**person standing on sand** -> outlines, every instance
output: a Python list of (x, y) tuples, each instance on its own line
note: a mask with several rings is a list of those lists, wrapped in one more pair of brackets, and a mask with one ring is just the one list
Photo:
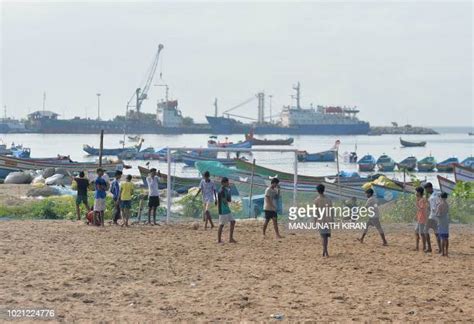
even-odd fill
[(428, 182), (424, 185), (429, 205), (429, 214), (425, 228), (425, 233), (427, 244), (427, 250), (424, 252), (432, 252), (429, 230), (432, 229), (435, 235), (438, 247), (438, 253), (441, 253), (441, 247), (440, 240), (438, 232), (438, 216), (437, 212), (439, 203), (441, 199), (439, 193), (434, 193), (432, 183)]
[(235, 226), (235, 221), (231, 212), (229, 205), (231, 201), (231, 194), (229, 186), (229, 181), (227, 177), (223, 177), (221, 181), (221, 189), (218, 194), (218, 202), (219, 218), (218, 239), (218, 243), (223, 243), (222, 238), (222, 232), (225, 225), (230, 222), (230, 230), (229, 243), (236, 243), (233, 237), (234, 230)]
[[(160, 205), (159, 192), (159, 178), (161, 175), (159, 171), (157, 175), (157, 169), (152, 168), (147, 178), (146, 178), (148, 186), (149, 195), (148, 206), (149, 207), (148, 212), (148, 224), (153, 225), (158, 225), (156, 221), (156, 213), (157, 209)], [(153, 223), (151, 223), (151, 215), (153, 215)]]
[(438, 216), (438, 232), (441, 243), (441, 255), (448, 257), (449, 237), (449, 222), (450, 222), (448, 213), (449, 211), (449, 206), (447, 200), (448, 194), (444, 192), (440, 196), (441, 200), (437, 206), (437, 210), (436, 212)]
[(203, 178), (200, 183), (199, 189), (194, 198), (196, 198), (202, 191), (203, 209), (203, 220), (205, 223), (204, 229), (207, 229), (208, 222), (210, 223), (211, 229), (214, 227), (211, 216), (210, 212), (211, 204), (217, 204), (217, 194), (214, 182), (210, 179), (210, 175), (209, 171), (204, 171)]
[(118, 225), (118, 223), (117, 223), (121, 216), (120, 205), (120, 180), (122, 176), (122, 171), (118, 170), (115, 173), (115, 179), (112, 181), (110, 191), (112, 194), (114, 203), (113, 220), (113, 224)]
[(89, 213), (90, 209), (88, 202), (88, 193), (89, 181), (86, 177), (85, 179), (85, 175), (84, 171), (80, 171), (79, 176), (80, 177), (75, 177), (74, 180), (76, 183), (77, 187), (76, 206), (77, 220), (81, 220), (80, 204), (83, 203), (86, 208), (86, 209)]
[(320, 229), (319, 230), (322, 241), (323, 251), (323, 257), (329, 257), (328, 250), (328, 245), (329, 239), (331, 235), (330, 223), (333, 222), (333, 215), (331, 215), (332, 201), (324, 194), (325, 190), (325, 186), (323, 184), (319, 184), (316, 189), (317, 189), (318, 195), (314, 202), (318, 212)]
[(98, 220), (98, 222), (103, 228), (104, 224), (104, 214), (106, 206), (106, 200), (107, 182), (103, 179), (104, 174), (104, 170), (100, 168), (97, 171), (97, 177), (95, 180), (95, 194), (94, 211), (94, 215)]
[(382, 239), (383, 245), (387, 247), (387, 243), (380, 221), (380, 217), (379, 219), (380, 213), (378, 207), (378, 202), (376, 197), (374, 197), (374, 190), (370, 188), (366, 191), (367, 201), (365, 206), (368, 210), (372, 210), (373, 216), (369, 216), (369, 218), (366, 224), (366, 227), (359, 241), (362, 243), (364, 239), (368, 232), (369, 226), (374, 226), (378, 231)]
[(427, 221), (427, 217), (428, 209), (429, 208), (427, 199), (424, 196), (424, 191), (423, 187), (416, 187), (416, 210), (417, 208), (416, 214), (417, 226), (415, 232), (416, 242), (416, 246), (415, 250), (418, 251), (419, 247), (420, 236), (421, 236), (423, 247), (423, 251), (427, 250), (426, 249), (426, 245), (425, 226)]
[(134, 188), (132, 181), (131, 183), (132, 177), (131, 175), (127, 175), (126, 180), (126, 182), (121, 185), (120, 192), (120, 201), (122, 213), (122, 226), (124, 226), (128, 227), (129, 225), (128, 223), (130, 218), (132, 197), (133, 196)]
[(274, 177), (271, 181), (271, 185), (265, 190), (264, 205), (263, 207), (265, 215), (265, 221), (263, 227), (263, 236), (265, 237), (267, 226), (271, 219), (272, 221), (276, 236), (279, 240), (283, 237), (279, 235), (279, 230), (277, 221), (277, 217), (278, 201), (280, 197), (279, 179)]

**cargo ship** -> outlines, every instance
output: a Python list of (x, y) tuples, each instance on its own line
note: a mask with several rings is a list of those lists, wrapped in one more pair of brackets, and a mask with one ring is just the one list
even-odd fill
[(213, 134), (243, 134), (248, 133), (252, 130), (254, 134), (277, 134), (300, 135), (349, 135), (368, 134), (370, 130), (369, 122), (361, 121), (355, 116), (360, 112), (356, 107), (321, 106), (306, 108), (302, 108), (300, 104), (300, 83), (293, 87), (296, 92), (295, 98), (296, 102), (296, 106), (285, 106), (280, 114), (280, 118), (276, 123), (266, 122), (264, 114), (264, 93), (257, 94), (258, 102), (258, 120), (254, 123), (245, 123), (230, 117), (234, 115), (224, 113), (223, 116), (205, 116), (211, 127)]

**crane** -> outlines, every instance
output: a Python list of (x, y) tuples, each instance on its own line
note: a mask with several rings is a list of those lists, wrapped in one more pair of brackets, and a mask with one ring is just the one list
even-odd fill
[[(131, 107), (135, 107), (137, 114), (140, 113), (141, 103), (148, 98), (148, 92), (151, 86), (158, 64), (160, 53), (164, 47), (164, 45), (159, 43), (157, 52), (148, 73), (148, 76), (145, 83), (142, 88), (137, 88), (127, 103), (127, 115), (130, 107)], [(132, 106), (132, 103), (135, 99), (135, 104), (136, 105)]]

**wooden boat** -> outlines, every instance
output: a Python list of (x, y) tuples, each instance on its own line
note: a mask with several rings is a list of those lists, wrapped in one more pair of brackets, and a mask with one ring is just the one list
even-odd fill
[(267, 145), (265, 146), (282, 145), (291, 145), (294, 141), (294, 139), (290, 137), (291, 138), (283, 139), (277, 139), (273, 140), (269, 139), (258, 139), (252, 136), (247, 134), (245, 137), (246, 141), (248, 141), (253, 145), (258, 146), (262, 145), (260, 146)]
[[(190, 188), (199, 186), (201, 179), (197, 177), (191, 178), (179, 177), (175, 176), (171, 176), (172, 186), (173, 190), (179, 193), (186, 193)], [(141, 166), (138, 166), (139, 173), (144, 185), (147, 186), (146, 178), (149, 174), (149, 169)], [(167, 189), (167, 174), (161, 173), (159, 185), (159, 189)]]
[[(80, 162), (70, 162), (68, 163), (64, 161), (59, 162), (51, 161), (44, 161), (28, 159), (20, 159), (12, 157), (0, 156), (0, 179), (5, 179), (9, 173), (18, 171), (41, 170), (52, 167), (65, 169), (71, 173), (77, 173), (81, 171), (95, 172), (99, 165), (98, 163)], [(126, 167), (121, 161), (116, 163), (103, 163), (102, 167), (109, 175), (113, 175), (116, 170), (126, 168)]]
[(218, 142), (216, 138), (217, 137), (212, 137), (208, 140), (207, 144), (209, 148), (215, 147), (230, 148), (251, 148), (253, 144), (249, 141), (237, 142), (238, 143), (228, 142)]
[(384, 172), (391, 172), (394, 170), (395, 166), (396, 165), (394, 160), (392, 158), (385, 154), (383, 154), (377, 159), (376, 163), (379, 171)]
[(366, 172), (372, 172), (374, 169), (376, 165), (376, 161), (374, 157), (371, 155), (365, 155), (357, 162), (359, 169), (359, 171)]
[(430, 157), (425, 157), (425, 158), (417, 162), (417, 167), (419, 172), (433, 172), (436, 166), (436, 161), (434, 157), (428, 156)]
[(194, 167), (196, 161), (214, 161), (222, 163), (223, 165), (230, 166), (235, 166), (235, 159), (219, 158), (215, 158), (202, 156), (194, 155), (183, 153), (181, 156), (181, 161), (186, 165), (190, 167)]
[(455, 165), (454, 170), (455, 181), (474, 182), (474, 169), (458, 165)]
[[(131, 147), (116, 148), (110, 149), (104, 148), (102, 151), (102, 155), (105, 156), (118, 156), (118, 155), (123, 153), (124, 152), (139, 152), (141, 149), (141, 143), (138, 144), (138, 145)], [(99, 156), (100, 149), (84, 144), (83, 146), (83, 150), (90, 155), (95, 156)]]
[(377, 198), (384, 200), (386, 202), (392, 201), (397, 199), (401, 197), (402, 195), (406, 195), (413, 194), (412, 192), (406, 190), (404, 191), (402, 187), (397, 188), (393, 188), (380, 185), (376, 184), (372, 184), (372, 188)]
[(426, 145), (426, 141), (414, 142), (412, 142), (406, 141), (401, 138), (400, 139), (400, 144), (404, 147), (424, 147)]
[(439, 187), (441, 192), (446, 192), (447, 194), (451, 194), (453, 191), (456, 185), (456, 183), (446, 178), (439, 175), (437, 177), (439, 183)]
[(398, 169), (401, 171), (405, 170), (406, 171), (410, 171), (410, 172), (415, 170), (417, 165), (417, 158), (413, 156), (411, 156), (406, 158), (397, 164)]
[(469, 157), (465, 159), (460, 163), (460, 165), (465, 167), (474, 169), (474, 157)]
[(334, 162), (336, 158), (336, 151), (332, 150), (328, 150), (326, 151), (315, 153), (309, 153), (305, 151), (298, 152), (298, 161), (303, 162)]
[(459, 164), (459, 162), (458, 158), (454, 157), (452, 157), (436, 164), (437, 171), (440, 172), (451, 172), (454, 170), (454, 166), (458, 164)]

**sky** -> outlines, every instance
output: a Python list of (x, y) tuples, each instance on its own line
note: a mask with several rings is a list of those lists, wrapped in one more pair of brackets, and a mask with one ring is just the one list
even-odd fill
[[(1, 106), (6, 105), (8, 116), (23, 117), (30, 112), (42, 109), (43, 93), (46, 92), (46, 109), (59, 113), (62, 118), (97, 117), (97, 93), (101, 93), (101, 118), (108, 119), (125, 112), (127, 102), (136, 88), (143, 85), (159, 44), (164, 45), (153, 84), (169, 84), (171, 98), (177, 99), (183, 114), (201, 122), (214, 113), (213, 102), (217, 97), (220, 112), (235, 106), (262, 91), (266, 94), (266, 114), (269, 115), (270, 97), (273, 115), (278, 113), (283, 105), (294, 104), (292, 85), (301, 82), (302, 105), (336, 105), (357, 106), (360, 110), (359, 118), (368, 121), (373, 125), (388, 125), (392, 121), (424, 126), (474, 126), (472, 28), (473, 6), (471, 2), (380, 1), (322, 2), (184, 2), (9, 2), (1, 1)], [(141, 110), (155, 113), (157, 100), (164, 98), (164, 87), (153, 86)], [(233, 111), (240, 115), (257, 118), (257, 100)]]

